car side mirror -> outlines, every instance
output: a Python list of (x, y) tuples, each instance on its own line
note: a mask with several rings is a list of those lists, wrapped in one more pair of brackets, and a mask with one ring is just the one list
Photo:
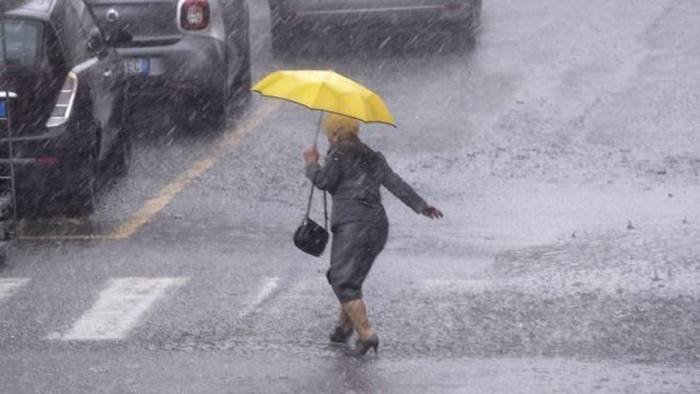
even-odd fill
[(91, 32), (87, 42), (87, 48), (88, 52), (99, 57), (103, 56), (106, 50), (106, 46), (102, 34), (96, 30)]
[(132, 34), (127, 31), (123, 29), (119, 28), (120, 29), (115, 29), (111, 31), (107, 34), (107, 45), (115, 47), (131, 42), (133, 38)]

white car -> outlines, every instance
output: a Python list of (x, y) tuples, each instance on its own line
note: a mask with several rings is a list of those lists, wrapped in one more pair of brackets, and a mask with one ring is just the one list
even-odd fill
[(346, 26), (354, 26), (370, 23), (378, 23), (405, 29), (428, 30), (436, 28), (445, 29), (453, 29), (458, 32), (464, 32), (472, 38), (478, 27), (481, 10), (481, 0), (269, 0), (272, 18), (272, 36), (273, 50), (277, 52), (284, 51), (289, 45), (290, 38), (301, 35), (305, 30), (323, 31), (325, 27)]

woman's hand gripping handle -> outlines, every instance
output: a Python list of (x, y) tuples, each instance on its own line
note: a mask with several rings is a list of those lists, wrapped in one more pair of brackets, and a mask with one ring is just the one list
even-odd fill
[(303, 155), (304, 157), (305, 164), (309, 165), (310, 164), (318, 163), (320, 156), (319, 152), (316, 146), (317, 145), (313, 145), (311, 146), (305, 150)]

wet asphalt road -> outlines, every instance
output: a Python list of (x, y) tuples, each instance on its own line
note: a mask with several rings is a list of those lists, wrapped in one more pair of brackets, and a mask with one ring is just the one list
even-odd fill
[(380, 355), (354, 361), (325, 340), (336, 314), (335, 300), (323, 277), (327, 260), (307, 257), (295, 250), (289, 239), (303, 212), (306, 185), (301, 172), (301, 150), (310, 143), (317, 115), (287, 104), (275, 104), (255, 96), (242, 114), (233, 114), (224, 135), (172, 128), (166, 110), (156, 107), (139, 117), (133, 168), (127, 177), (109, 181), (100, 195), (100, 209), (84, 220), (53, 219), (23, 224), (23, 239), (12, 248), (8, 264), (0, 270), (0, 392), (700, 392), (700, 59), (700, 4), (692, 0), (624, 1), (493, 1), (484, 2), (482, 31), (473, 47), (456, 45), (447, 37), (378, 37), (370, 45), (360, 36), (334, 49), (336, 37), (322, 37), (308, 50), (275, 60), (269, 50), (269, 19), (265, 2), (252, 4), (255, 78), (280, 68), (332, 68), (380, 91), (398, 119), (400, 128), (366, 127), (363, 139), (384, 153), (395, 168), (429, 200), (443, 209), (447, 219), (435, 223), (416, 216), (392, 197), (385, 198), (392, 225), (390, 242), (371, 275), (365, 290), (371, 317), (382, 339)]

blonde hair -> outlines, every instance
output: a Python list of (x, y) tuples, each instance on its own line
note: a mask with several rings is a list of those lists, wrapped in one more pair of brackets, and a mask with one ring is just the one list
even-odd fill
[(358, 120), (348, 117), (331, 113), (325, 116), (324, 123), (324, 130), (327, 137), (332, 140), (345, 136), (356, 136), (359, 134), (360, 126)]

